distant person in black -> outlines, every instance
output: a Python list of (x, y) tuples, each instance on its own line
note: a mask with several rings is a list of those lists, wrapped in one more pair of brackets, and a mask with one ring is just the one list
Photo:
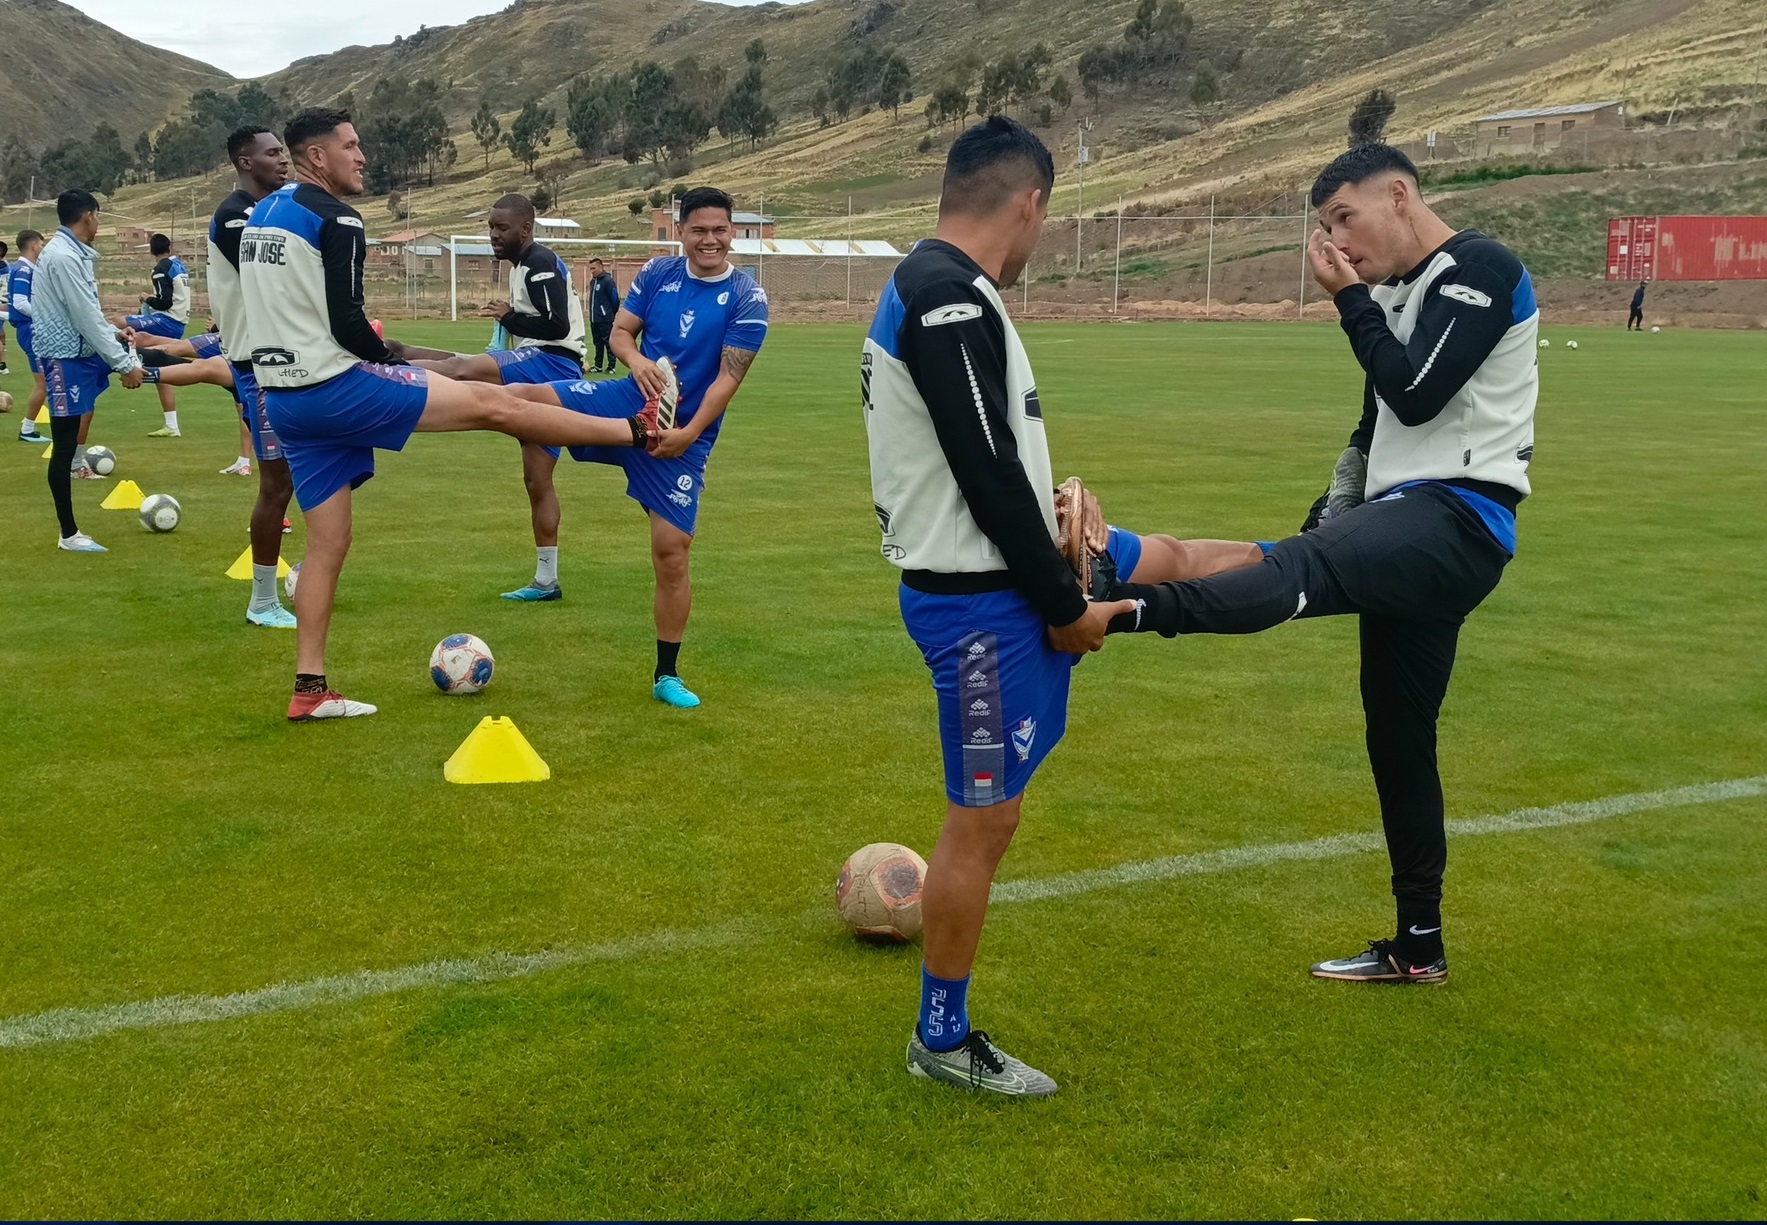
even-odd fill
[(1633, 330), (1635, 325), (1637, 330), (1643, 331), (1643, 304), (1647, 285), (1647, 281), (1641, 280), (1632, 297), (1627, 327), (1628, 331)]
[(589, 267), (591, 277), (590, 290), (590, 329), (594, 347), (594, 364), (591, 368), (592, 373), (615, 373), (617, 365), (610, 346), (611, 329), (620, 305), (619, 293), (615, 279), (600, 259), (591, 259)]

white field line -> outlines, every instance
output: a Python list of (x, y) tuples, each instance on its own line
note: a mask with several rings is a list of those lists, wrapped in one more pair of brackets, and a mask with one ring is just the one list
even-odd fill
[[(438, 960), (395, 969), (360, 971), (221, 996), (177, 995), (124, 1004), (56, 1009), (0, 1020), (0, 1048), (17, 1048), (84, 1040), (120, 1031), (235, 1019), (344, 1003), (432, 986), (497, 982), (594, 962), (628, 960), (735, 945), (767, 933), (764, 923), (736, 922), (692, 930), (664, 929), (604, 943), (527, 953)], [(1225, 872), (1289, 861), (1324, 860), (1383, 848), (1380, 835), (1361, 833), (1330, 836), (1303, 842), (1256, 845), (1125, 863), (1108, 868), (998, 883), (990, 895), (996, 903), (1039, 901), (1178, 877)], [(1766, 776), (1618, 796), (1448, 822), (1449, 833), (1461, 837), (1589, 823), (1645, 811), (1767, 795)]]

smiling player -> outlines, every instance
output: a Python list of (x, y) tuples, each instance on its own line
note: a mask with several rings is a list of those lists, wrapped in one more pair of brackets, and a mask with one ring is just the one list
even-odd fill
[[(595, 416), (627, 417), (664, 392), (666, 378), (656, 363), (666, 357), (677, 374), (680, 393), (674, 428), (664, 430), (652, 454), (620, 448), (572, 448), (573, 459), (623, 467), (629, 496), (648, 512), (656, 585), (654, 611), (657, 637), (653, 697), (675, 708), (693, 708), (701, 701), (678, 676), (678, 657), (691, 606), (689, 560), (707, 463), (726, 411), (762, 345), (768, 324), (767, 297), (754, 279), (728, 262), (732, 242), (731, 197), (715, 188), (697, 188), (681, 197), (677, 236), (687, 254), (650, 260), (638, 274), (614, 323), (610, 349), (632, 372), (623, 380), (561, 382), (515, 390), (521, 397)], [(504, 597), (532, 602), (561, 599), (557, 576), (557, 540), (561, 514), (553, 481), (558, 452), (530, 444), (524, 447), (524, 467), (539, 562), (534, 583)]]

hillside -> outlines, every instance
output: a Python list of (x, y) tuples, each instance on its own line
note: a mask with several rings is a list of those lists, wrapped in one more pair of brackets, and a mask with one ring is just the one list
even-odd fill
[(192, 94), (204, 88), (226, 89), (239, 82), (213, 66), (136, 41), (56, 0), (0, 0), (0, 27), (6, 52), (0, 68), (0, 133), (38, 148), (71, 137), (84, 137), (102, 120), (118, 130), (126, 147), (144, 130), (151, 130), (184, 105)]

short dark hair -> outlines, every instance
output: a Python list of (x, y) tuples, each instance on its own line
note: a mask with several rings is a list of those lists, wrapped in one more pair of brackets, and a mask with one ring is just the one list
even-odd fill
[(8, 246), (4, 241), (0, 241), (0, 260), (3, 260), (8, 253), (10, 248)]
[(600, 257), (591, 257), (588, 262), (591, 264), (603, 264), (605, 267), (605, 261)]
[(99, 204), (93, 193), (80, 189), (68, 189), (57, 196), (57, 214), (59, 222), (63, 225), (75, 224), (88, 214), (99, 211)]
[(351, 121), (351, 114), (343, 109), (318, 107), (305, 109), (295, 115), (286, 126), (283, 135), (283, 142), (291, 156), (298, 156), (310, 142), (317, 138), (329, 135), (340, 126)]
[(21, 251), (33, 243), (40, 243), (44, 241), (44, 237), (40, 232), (33, 229), (27, 229), (19, 232), (16, 239), (17, 245)]
[(706, 208), (715, 208), (724, 210), (729, 218), (733, 218), (734, 204), (731, 196), (722, 190), (712, 187), (698, 187), (687, 191), (679, 200), (678, 222), (683, 223), (696, 211)]
[(149, 248), (152, 254), (161, 256), (169, 254), (172, 245), (169, 237), (162, 233), (155, 233), (150, 236)]
[(493, 203), (493, 211), (499, 210), (513, 212), (531, 222), (537, 214), (530, 198), (525, 195), (511, 192), (502, 196)]
[(984, 215), (994, 212), (1011, 196), (1030, 187), (1042, 190), (1046, 204), (1055, 180), (1054, 160), (1044, 143), (1025, 126), (1006, 116), (994, 115), (968, 128), (954, 141), (948, 153), (940, 202), (940, 210), (972, 215)]
[(229, 134), (226, 146), (229, 162), (233, 162), (247, 152), (257, 137), (264, 134), (275, 135), (272, 129), (259, 125), (242, 125)]
[(1416, 183), (1419, 177), (1416, 166), (1402, 151), (1390, 145), (1373, 143), (1353, 148), (1335, 158), (1319, 175), (1312, 186), (1310, 197), (1312, 207), (1319, 208), (1343, 186), (1360, 184), (1378, 175), (1389, 173), (1403, 174)]

